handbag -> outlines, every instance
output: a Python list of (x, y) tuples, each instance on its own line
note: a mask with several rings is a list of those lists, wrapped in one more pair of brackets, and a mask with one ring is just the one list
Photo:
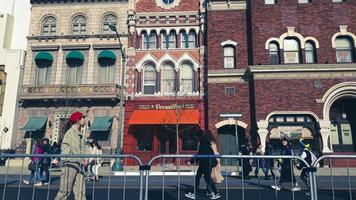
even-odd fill
[(36, 171), (36, 163), (32, 161), (31, 161), (28, 166), (28, 170), (32, 171)]
[(221, 173), (220, 166), (220, 165), (219, 163), (216, 167), (212, 168), (211, 177), (213, 182), (216, 183), (221, 183), (224, 179), (224, 178)]

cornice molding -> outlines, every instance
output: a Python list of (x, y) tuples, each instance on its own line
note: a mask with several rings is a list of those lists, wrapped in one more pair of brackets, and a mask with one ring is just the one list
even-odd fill
[(257, 65), (249, 66), (249, 71), (254, 74), (257, 73), (278, 73), (299, 72), (327, 72), (348, 71), (356, 71), (356, 64), (299, 64), (295, 65)]

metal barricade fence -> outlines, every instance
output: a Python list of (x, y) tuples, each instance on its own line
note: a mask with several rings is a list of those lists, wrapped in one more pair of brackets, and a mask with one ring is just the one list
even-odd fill
[[(79, 180), (73, 180), (74, 184), (73, 191), (78, 195), (75, 199), (82, 199), (80, 191), (86, 191), (86, 198), (91, 200), (98, 199), (102, 200), (107, 199), (133, 199), (143, 200), (143, 171), (137, 168), (135, 176), (130, 176), (127, 167), (123, 167), (123, 171), (116, 173), (110, 170), (105, 171), (99, 169), (100, 160), (107, 159), (112, 162), (115, 159), (120, 159), (123, 166), (125, 166), (129, 163), (134, 163), (138, 166), (143, 166), (142, 162), (137, 156), (131, 155), (65, 155), (43, 154), (39, 155), (31, 154), (0, 154), (1, 160), (7, 160), (4, 166), (0, 167), (0, 197), (2, 200), (15, 199), (19, 200), (26, 199), (55, 199), (60, 187), (65, 190), (69, 191), (70, 180), (73, 176), (73, 170), (81, 175), (75, 177)], [(58, 169), (54, 162), (49, 161), (49, 177), (45, 178), (49, 180), (41, 180), (38, 174), (41, 170), (46, 171), (45, 166), (51, 158), (57, 158), (54, 160), (60, 160)], [(85, 171), (85, 167), (81, 161), (85, 159), (91, 162), (86, 169), (90, 171)], [(35, 164), (30, 165), (30, 157), (33, 160), (42, 160), (42, 165), (38, 162), (34, 162)], [(61, 176), (65, 175), (66, 182), (60, 183)], [(87, 172), (93, 172), (95, 176), (89, 177)], [(98, 182), (94, 179), (98, 176), (101, 176)], [(46, 164), (43, 164), (45, 159), (47, 159)], [(29, 168), (33, 169), (30, 172)]]
[[(356, 155), (328, 155), (318, 158), (312, 165), (313, 167), (319, 170), (315, 173), (313, 173), (314, 178), (312, 178), (312, 188), (314, 191), (315, 199), (330, 199), (334, 200), (343, 199), (347, 199), (351, 200), (356, 199)], [(324, 166), (323, 171), (319, 167), (322, 162)]]
[[(316, 171), (310, 167), (306, 161), (297, 156), (265, 156), (233, 155), (160, 155), (153, 158), (149, 161), (148, 165), (143, 167), (145, 171), (145, 187), (144, 200), (184, 199), (187, 192), (190, 191), (190, 197), (201, 199), (204, 194), (200, 194), (194, 176), (201, 172), (197, 172), (198, 166), (194, 165), (186, 168), (185, 163), (182, 159), (209, 159), (210, 163), (213, 157), (218, 158), (224, 163), (228, 160), (233, 159), (240, 162), (240, 166), (227, 166), (227, 164), (220, 166), (223, 172), (224, 180), (219, 186), (219, 192), (222, 199), (259, 199), (285, 199), (289, 198), (293, 199), (310, 199), (315, 200), (315, 191), (311, 188), (314, 182), (312, 174)], [(272, 180), (263, 180), (258, 169), (256, 179), (248, 179), (243, 169), (251, 159), (254, 159), (258, 168), (262, 168), (263, 162), (270, 161), (273, 165), (269, 169), (275, 174), (277, 174), (276, 166), (274, 164), (278, 159), (289, 160), (288, 167), (292, 170), (286, 171), (291, 174), (283, 175), (291, 177), (290, 189), (296, 186), (296, 181), (293, 177), (296, 172), (294, 168), (294, 163), (301, 163), (305, 166), (310, 177), (306, 191), (310, 191), (310, 196), (294, 190), (283, 190), (278, 193), (278, 188), (274, 190), (269, 185), (279, 186), (279, 179), (274, 175)], [(161, 169), (153, 169), (153, 163), (161, 163), (157, 167)]]

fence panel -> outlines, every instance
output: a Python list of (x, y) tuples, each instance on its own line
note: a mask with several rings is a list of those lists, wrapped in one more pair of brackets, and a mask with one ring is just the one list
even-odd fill
[[(63, 155), (44, 155), (6, 154), (2, 154), (1, 159), (6, 160), (5, 165), (0, 168), (0, 197), (2, 200), (13, 199), (22, 200), (47, 199), (54, 199), (60, 193), (59, 191), (62, 185), (62, 191), (71, 191), (69, 186), (71, 182), (74, 184), (73, 191), (79, 191), (85, 191), (86, 199), (95, 200), (126, 199), (135, 200), (133, 199), (142, 200), (143, 188), (143, 172), (139, 171), (139, 167), (133, 168), (127, 167), (126, 162), (134, 163), (138, 166), (142, 166), (141, 160), (137, 157), (133, 155)], [(116, 159), (120, 159), (123, 166), (122, 172), (113, 172), (109, 167), (101, 167), (101, 160), (108, 160), (112, 162)], [(41, 171), (45, 172), (47, 165), (49, 168), (49, 175), (47, 180), (44, 172), (41, 177)], [(33, 162), (34, 164), (30, 165), (30, 160), (34, 161), (41, 160), (41, 162)], [(86, 160), (89, 165), (85, 166), (82, 160)], [(66, 182), (61, 182), (61, 178), (65, 177)], [(134, 172), (134, 176), (129, 174)], [(78, 199), (82, 199), (79, 195)], [(80, 192), (75, 192), (80, 195)], [(53, 161), (59, 161), (58, 163)], [(63, 192), (61, 195), (65, 195)]]

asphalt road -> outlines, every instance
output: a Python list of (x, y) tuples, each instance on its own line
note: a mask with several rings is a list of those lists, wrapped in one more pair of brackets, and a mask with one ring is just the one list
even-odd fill
[[(223, 199), (229, 199), (233, 200), (237, 199), (260, 200), (304, 200), (311, 199), (304, 193), (306, 192), (304, 184), (298, 179), (299, 183), (305, 189), (299, 192), (292, 192), (288, 189), (284, 189), (277, 193), (269, 187), (274, 184), (274, 180), (266, 180), (254, 178), (248, 180), (244, 180), (244, 185), (239, 177), (227, 177), (223, 183), (219, 185), (219, 190)], [(121, 199), (134, 200), (139, 199), (139, 189), (140, 181), (139, 177), (133, 176), (124, 177), (120, 176), (113, 176), (111, 177), (103, 177), (100, 181), (95, 183), (90, 181), (86, 182), (86, 191), (87, 199), (105, 200), (110, 199)], [(28, 186), (22, 183), (24, 176), (16, 175), (10, 175), (7, 177), (1, 174), (0, 179), (0, 198), (4, 200), (20, 199), (26, 200), (34, 199), (38, 200), (47, 199), (53, 199), (58, 191), (59, 180), (58, 177), (52, 177), (51, 186), (45, 186), (35, 187), (31, 185)], [(192, 191), (194, 183), (193, 181), (194, 177), (184, 176), (180, 177), (174, 176), (168, 176), (163, 178), (162, 176), (149, 177), (149, 191), (148, 195), (150, 200), (157, 200), (164, 199), (168, 200), (183, 199), (187, 199), (184, 195), (185, 192)], [(356, 199), (356, 177), (346, 178), (348, 177), (333, 177), (332, 182), (330, 177), (323, 176), (317, 178), (318, 188), (318, 199), (322, 200), (335, 199), (339, 200)], [(202, 179), (200, 188), (197, 199), (209, 199), (204, 196), (204, 190), (205, 186)], [(334, 190), (331, 189), (334, 184)], [(74, 199), (72, 195), (70, 199)], [(350, 191), (352, 196), (350, 198)]]

